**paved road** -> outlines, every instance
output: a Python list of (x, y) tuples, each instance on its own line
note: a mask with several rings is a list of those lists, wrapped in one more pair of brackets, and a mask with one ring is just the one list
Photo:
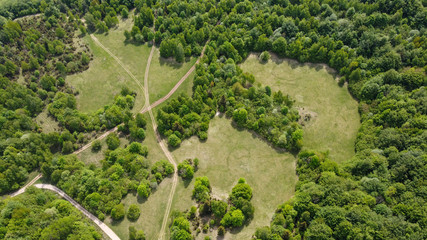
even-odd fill
[(75, 207), (79, 210), (87, 217), (95, 223), (109, 238), (113, 240), (120, 240), (120, 238), (115, 234), (113, 230), (95, 216), (88, 211), (83, 207), (64, 192), (60, 189), (55, 186), (48, 184), (35, 184), (34, 186), (40, 189), (44, 189), (52, 191), (56, 193), (68, 201)]

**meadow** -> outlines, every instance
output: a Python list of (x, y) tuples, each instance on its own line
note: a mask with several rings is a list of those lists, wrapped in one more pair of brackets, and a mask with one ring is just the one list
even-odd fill
[(114, 96), (120, 93), (120, 90), (125, 86), (132, 90), (137, 92), (134, 109), (141, 109), (144, 104), (143, 90), (139, 87), (119, 64), (99, 46), (94, 41), (88, 34), (82, 39), (89, 47), (94, 56), (89, 65), (89, 69), (83, 72), (73, 75), (67, 76), (66, 81), (80, 93), (77, 96), (77, 109), (83, 112), (92, 112), (97, 110), (108, 104), (113, 104)]
[[(193, 137), (183, 142), (180, 147), (172, 152), (175, 158), (179, 162), (189, 158), (193, 159), (197, 157), (200, 161), (199, 168), (191, 182), (179, 181), (173, 203), (172, 209), (183, 211), (196, 204), (191, 198), (195, 178), (199, 176), (207, 176), (213, 189), (212, 196), (219, 199), (225, 200), (231, 192), (232, 187), (236, 184), (239, 178), (243, 177), (253, 189), (253, 197), (252, 202), (255, 208), (255, 216), (248, 226), (226, 234), (225, 239), (250, 239), (256, 228), (268, 225), (277, 206), (284, 201), (288, 200), (293, 195), (297, 177), (295, 173), (295, 157), (289, 153), (274, 149), (268, 144), (251, 133), (245, 130), (236, 129), (232, 124), (231, 120), (221, 116), (211, 120), (208, 132), (208, 139), (202, 143), (197, 137)], [(200, 234), (196, 239), (203, 239), (204, 234)]]
[(294, 60), (280, 59), (274, 56), (266, 63), (260, 63), (256, 55), (252, 54), (239, 66), (245, 71), (253, 74), (257, 82), (271, 87), (274, 92), (280, 90), (296, 101), (294, 105), (316, 116), (304, 125), (304, 149), (312, 149), (325, 152), (328, 151), (331, 159), (337, 162), (341, 162), (350, 159), (354, 154), (354, 144), (357, 132), (360, 126), (360, 117), (358, 113), (358, 103), (351, 96), (348, 91), (346, 86), (339, 87), (333, 72), (323, 65), (317, 64), (301, 64)]

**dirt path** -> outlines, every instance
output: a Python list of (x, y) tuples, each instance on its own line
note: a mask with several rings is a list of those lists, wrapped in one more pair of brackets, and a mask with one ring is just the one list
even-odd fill
[[(148, 108), (150, 116), (152, 122), (152, 126), (155, 131), (157, 140), (159, 144), (169, 161), (174, 167), (174, 173), (172, 181), (172, 185), (167, 204), (161, 228), (158, 239), (163, 240), (164, 239), (166, 227), (171, 209), (172, 203), (176, 189), (177, 184), (178, 180), (178, 176), (177, 165), (171, 153), (168, 149), (164, 142), (161, 138), (159, 133), (157, 130), (157, 125), (154, 116), (152, 112), (152, 108), (150, 105)], [(181, 79), (169, 93), (164, 97), (163, 97), (159, 103), (154, 103), (153, 105), (157, 106), (165, 100), (169, 98), (188, 77), (195, 69), (195, 66), (199, 63), (201, 58), (204, 56), (204, 52), (207, 44), (203, 48), (201, 55), (194, 65), (190, 69)], [(149, 103), (148, 86), (148, 75), (151, 59), (150, 57), (147, 66), (145, 75), (144, 84), (146, 87), (146, 103)]]
[[(55, 186), (48, 184), (35, 184), (34, 186), (41, 189), (45, 189), (53, 191), (68, 201), (75, 207), (79, 210), (87, 217), (97, 225), (110, 239), (115, 240), (120, 240), (120, 238), (105, 224), (74, 200), (64, 192)], [(42, 174), (39, 174), (29, 182), (27, 184), (17, 191), (11, 194), (10, 193), (10, 197), (14, 197), (24, 193), (27, 188), (32, 185), (38, 180), (42, 177)]]
[(87, 217), (97, 225), (110, 239), (115, 240), (120, 240), (120, 238), (115, 234), (113, 230), (95, 216), (88, 211), (73, 199), (60, 189), (55, 186), (48, 184), (35, 184), (34, 186), (40, 189), (44, 189), (52, 191), (56, 193), (68, 201), (75, 207), (79, 210)]
[(27, 188), (32, 185), (38, 180), (42, 177), (42, 174), (40, 173), (29, 182), (20, 189), (17, 191), (11, 194), (10, 193), (10, 197), (14, 197), (21, 194), (25, 192), (26, 188)]
[[(200, 60), (204, 55), (204, 54), (207, 44), (206, 44), (202, 51), (201, 55), (197, 61), (195, 63), (183, 77), (178, 82), (169, 92), (169, 93), (160, 99), (153, 103), (154, 104), (149, 105), (149, 103), (146, 99), (144, 106), (141, 110), (140, 113), (144, 114), (145, 113), (150, 110), (156, 107), (162, 103), (170, 98), (195, 69), (195, 67), (200, 61)], [(74, 154), (78, 154), (89, 148), (90, 148), (92, 143), (97, 140), (101, 140), (111, 133), (117, 131), (118, 127), (109, 130), (74, 152), (72, 153)], [(154, 45), (150, 53), (149, 59), (149, 63), (146, 64), (148, 68), (152, 58)], [(95, 40), (96, 38), (97, 37), (93, 36), (94, 40), (99, 42), (97, 43), (101, 44), (103, 49), (107, 51), (109, 50), (103, 46), (98, 40)], [(148, 94), (148, 90), (147, 90), (143, 87), (145, 95)], [(129, 71), (128, 70), (121, 65), (124, 69), (125, 71)], [(149, 77), (145, 78), (148, 82), (148, 78)], [(148, 74), (147, 69), (146, 70), (146, 74)], [(147, 86), (148, 89), (148, 85), (144, 85)], [(119, 61), (121, 60), (116, 60)]]
[[(152, 111), (152, 107), (149, 104), (148, 80), (150, 64), (151, 64), (152, 56), (155, 48), (153, 44), (147, 64), (144, 79), (144, 85), (146, 86), (145, 91), (145, 109), (149, 109), (148, 110), (152, 124), (153, 129), (155, 133), (157, 141), (168, 160), (173, 166), (174, 170), (171, 190), (169, 195), (167, 204), (161, 228), (158, 239), (163, 239), (167, 222), (171, 207), (173, 198), (178, 180), (177, 169), (177, 165), (172, 155), (162, 140), (159, 133), (157, 129), (157, 124)], [(173, 92), (179, 87), (178, 83), (174, 88), (175, 89), (169, 96), (173, 94)], [(184, 81), (191, 72), (189, 71), (185, 76)], [(168, 98), (164, 98), (159, 104), (167, 99)], [(193, 69), (194, 65), (192, 68)]]
[(117, 57), (108, 49), (92, 34), (90, 34), (91, 37), (98, 46), (99, 46), (105, 51), (121, 66), (135, 82), (141, 89), (143, 91), (144, 91), (144, 87), (137, 79), (124, 65), (120, 60), (118, 57)]

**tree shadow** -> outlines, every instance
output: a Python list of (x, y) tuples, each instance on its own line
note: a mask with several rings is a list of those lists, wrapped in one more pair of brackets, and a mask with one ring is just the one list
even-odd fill
[[(142, 197), (137, 194), (134, 193), (134, 197), (136, 194), (137, 202), (140, 204), (142, 204), (146, 202), (150, 196), (148, 198)], [(154, 194), (154, 192), (153, 192), (149, 195)]]
[(169, 67), (172, 67), (174, 69), (180, 69), (183, 65), (183, 63), (179, 63), (175, 61), (172, 57), (166, 58), (162, 58), (164, 57), (159, 56), (158, 61), (159, 59), (160, 66), (164, 66), (165, 65)]
[(192, 178), (190, 179), (183, 179), (184, 187), (187, 188), (188, 188), (188, 187), (192, 181), (194, 179)]
[(112, 218), (110, 222), (112, 226), (119, 226), (121, 224), (125, 217), (123, 217), (123, 218), (119, 220), (114, 220)]

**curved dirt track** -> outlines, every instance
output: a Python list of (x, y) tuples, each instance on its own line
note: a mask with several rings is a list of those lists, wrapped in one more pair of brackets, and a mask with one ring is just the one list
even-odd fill
[[(150, 110), (154, 108), (170, 98), (195, 69), (195, 66), (199, 63), (201, 58), (204, 56), (204, 52), (206, 48), (207, 43), (202, 51), (201, 55), (195, 63), (187, 72), (177, 83), (169, 92), (169, 93), (149, 106), (147, 99), (144, 106), (139, 113), (145, 113)], [(79, 149), (72, 153), (74, 154), (78, 154), (89, 148), (94, 141), (103, 139), (111, 133), (117, 131), (118, 127), (114, 127), (88, 143)], [(113, 57), (134, 80), (138, 83), (140, 82), (136, 78), (131, 72), (127, 70), (117, 57), (112, 54), (105, 46), (103, 46), (95, 36), (91, 35), (95, 42), (97, 44)], [(149, 57), (149, 61), (146, 66), (149, 67), (154, 51), (154, 44)], [(148, 94), (148, 90), (145, 90), (144, 86), (140, 86), (144, 91), (144, 95)], [(145, 73), (148, 74), (147, 68)]]
[[(40, 189), (46, 189), (52, 191), (56, 193), (68, 201), (75, 207), (79, 210), (87, 217), (97, 225), (110, 239), (115, 240), (120, 240), (120, 238), (115, 234), (113, 230), (100, 220), (88, 211), (59, 188), (50, 184), (35, 184), (34, 186)], [(11, 194), (10, 193), (10, 197), (15, 197), (25, 192), (25, 191), (29, 186), (33, 185), (36, 181), (42, 177), (42, 174), (39, 174), (23, 187), (17, 191)]]
[[(155, 133), (157, 141), (168, 160), (173, 166), (174, 170), (171, 189), (162, 223), (162, 226), (159, 235), (158, 239), (163, 239), (164, 234), (170, 210), (178, 179), (177, 172), (177, 165), (171, 154), (167, 148), (162, 140), (158, 131), (156, 121), (153, 114), (152, 109), (149, 105), (148, 81), (149, 70), (154, 50), (154, 46), (153, 44), (147, 64), (144, 78), (145, 92), (145, 104), (148, 107), (144, 108), (148, 110), (152, 124), (153, 129)], [(190, 74), (186, 75), (187, 77)], [(176, 92), (177, 86), (175, 90)]]

